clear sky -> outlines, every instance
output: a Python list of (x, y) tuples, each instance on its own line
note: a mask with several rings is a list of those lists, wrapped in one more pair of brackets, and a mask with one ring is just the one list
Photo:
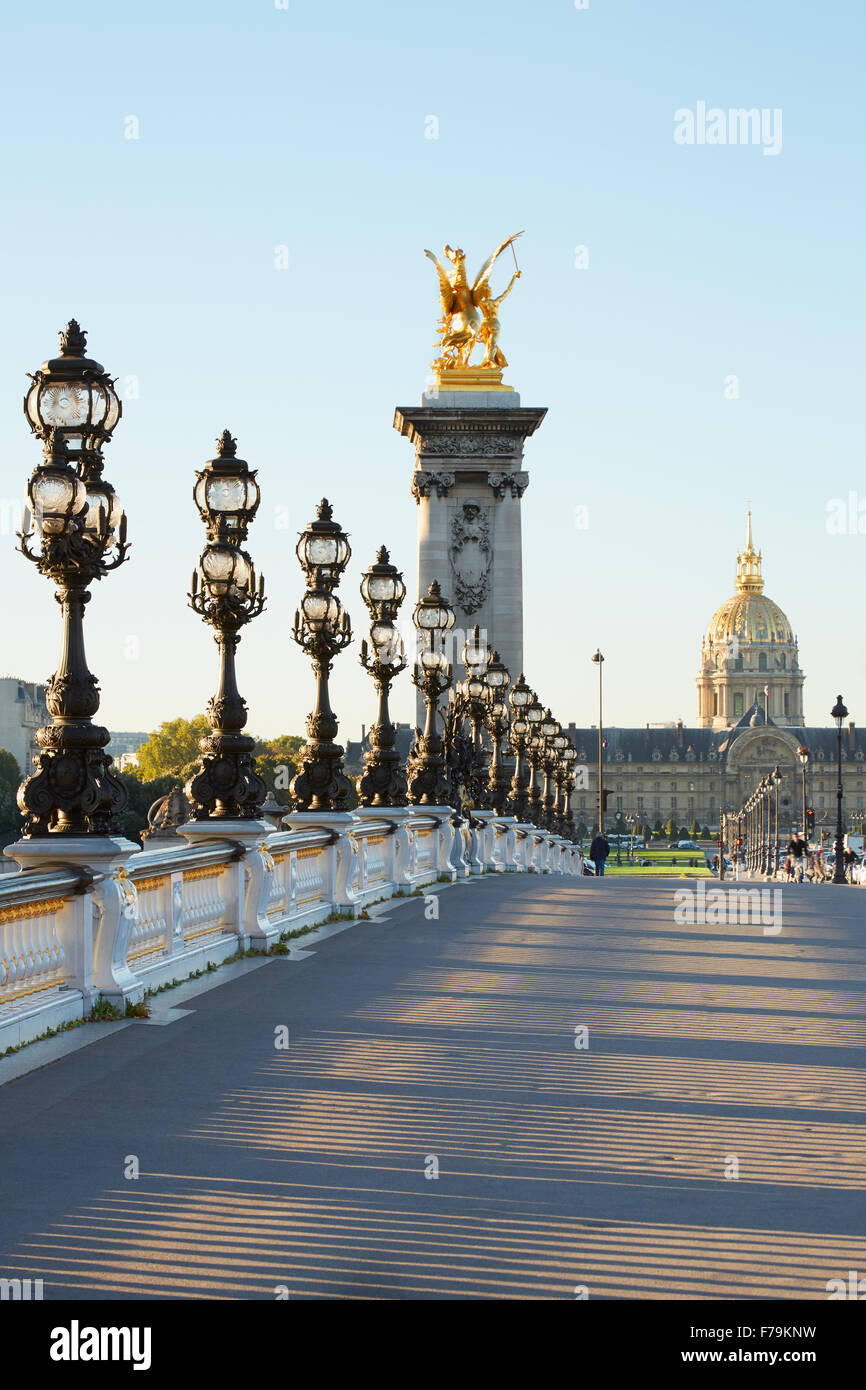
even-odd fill
[[(391, 429), (394, 406), (416, 403), (428, 371), (439, 308), (434, 273), (421, 251), (459, 241), (476, 267), (500, 239), (519, 229), (522, 278), (502, 311), (508, 382), (550, 414), (525, 451), (531, 481), (523, 502), (527, 677), (562, 721), (594, 721), (596, 645), (604, 650), (608, 722), (625, 724), (696, 716), (695, 680), (702, 629), (731, 591), (749, 497), (769, 595), (786, 610), (799, 637), (808, 722), (824, 723), (840, 689), (855, 721), (866, 721), (863, 598), (866, 533), (828, 534), (828, 504), (853, 492), (866, 513), (863, 454), (864, 8), (860, 0), (732, 0), (588, 1), (444, 0), (439, 5), (255, 0), (154, 0), (141, 4), (43, 2), (7, 12), (0, 65), (5, 212), (0, 230), (4, 323), (0, 341), (0, 501), (18, 497), (40, 453), (20, 412), (26, 373), (55, 351), (56, 331), (74, 314), (89, 332), (91, 352), (119, 377), (125, 404), (106, 467), (129, 512), (131, 562), (96, 588), (88, 616), (88, 654), (103, 688), (102, 720), (114, 729), (142, 729), (202, 710), (215, 682), (215, 647), (184, 598), (204, 534), (190, 495), (193, 476), (226, 425), (259, 475), (264, 501), (249, 546), (269, 585), (270, 607), (245, 633), (238, 664), (254, 733), (300, 732), (313, 694), (309, 667), (289, 635), (302, 584), (293, 544), (325, 492), (355, 549), (342, 593), (361, 637), (360, 572), (384, 540), (414, 590), (416, 506), (409, 492), (412, 448)], [(44, 679), (57, 661), (60, 625), (48, 582), (16, 554), (5, 504), (0, 566), (4, 602), (2, 672)], [(674, 113), (699, 107), (781, 109), (781, 152), (765, 155), (762, 145), (676, 143)], [(357, 664), (357, 643), (336, 662), (332, 697), (346, 738), (374, 717), (373, 686)], [(395, 690), (394, 716), (415, 719), (408, 673)], [(588, 267), (575, 268), (575, 247), (588, 247)]]

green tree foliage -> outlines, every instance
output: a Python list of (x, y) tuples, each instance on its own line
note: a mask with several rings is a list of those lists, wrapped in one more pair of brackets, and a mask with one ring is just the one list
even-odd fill
[(142, 833), (147, 825), (147, 813), (153, 803), (165, 796), (182, 780), (178, 777), (169, 775), (145, 781), (131, 772), (118, 772), (117, 776), (126, 789), (129, 799), (126, 810), (117, 817), (117, 823), (121, 834), (133, 841), (139, 841)]
[(664, 835), (670, 839), (674, 838), (677, 834), (677, 827), (673, 817), (670, 817), (664, 827)]
[(689, 828), (689, 837), (696, 840), (700, 834), (700, 828), (696, 818), (693, 818)]
[(137, 753), (138, 763), (137, 776), (145, 783), (168, 776), (180, 780), (186, 772), (200, 757), (199, 740), (211, 731), (205, 715), (200, 715), (191, 720), (180, 718), (163, 722)]
[(269, 740), (256, 740), (254, 751), (257, 769), (271, 792), (279, 803), (288, 804), (289, 785), (301, 766), (299, 754), (306, 741), (302, 736), (283, 735)]
[(7, 838), (11, 835), (17, 837), (21, 829), (21, 819), (16, 800), (18, 787), (22, 780), (17, 761), (13, 754), (4, 749), (0, 749), (0, 835)]

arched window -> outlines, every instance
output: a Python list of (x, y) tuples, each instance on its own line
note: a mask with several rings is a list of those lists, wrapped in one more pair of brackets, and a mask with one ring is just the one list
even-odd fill
[(734, 670), (739, 671), (743, 671), (743, 659), (742, 655), (737, 655), (734, 660)]
[(758, 661), (758, 669), (761, 673), (767, 670), (767, 655), (763, 652), (759, 654)]
[(780, 669), (785, 670), (786, 668), (786, 654), (782, 653), (779, 660)]

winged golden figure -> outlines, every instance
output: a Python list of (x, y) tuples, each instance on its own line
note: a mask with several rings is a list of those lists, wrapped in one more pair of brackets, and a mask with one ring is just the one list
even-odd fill
[(517, 268), (506, 288), (497, 298), (492, 295), (489, 279), (494, 264), (499, 256), (523, 233), (519, 232), (502, 242), (484, 263), (471, 286), (467, 278), (464, 250), (445, 245), (444, 254), (452, 268), (450, 273), (430, 250), (424, 252), (436, 268), (439, 280), (442, 311), (439, 342), (440, 354), (433, 366), (438, 370), (467, 366), (476, 343), (485, 346), (482, 367), (502, 368), (508, 364), (498, 345), (499, 331), (498, 307), (510, 292), (521, 273)]

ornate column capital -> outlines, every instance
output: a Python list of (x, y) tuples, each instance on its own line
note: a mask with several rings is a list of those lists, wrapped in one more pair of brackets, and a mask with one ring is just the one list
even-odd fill
[(432, 471), (416, 469), (412, 477), (411, 488), (412, 494), (419, 504), (422, 497), (428, 498), (434, 489), (440, 499), (447, 496), (455, 484), (455, 476), (453, 472), (447, 471)]
[(520, 499), (528, 486), (529, 478), (528, 472), (524, 471), (513, 472), (491, 471), (488, 474), (488, 484), (497, 498), (502, 499), (507, 490), (513, 498)]

